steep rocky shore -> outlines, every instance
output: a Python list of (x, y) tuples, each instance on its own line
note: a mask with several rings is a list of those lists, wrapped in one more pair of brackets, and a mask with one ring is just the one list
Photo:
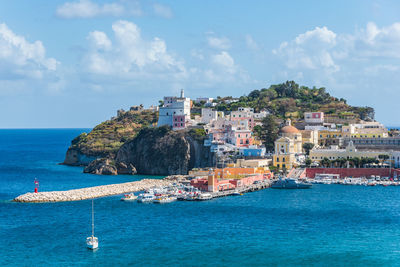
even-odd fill
[(134, 165), (139, 174), (160, 175), (187, 174), (189, 170), (193, 168), (214, 166), (214, 156), (209, 147), (203, 145), (205, 135), (201, 135), (201, 129), (186, 131), (173, 131), (166, 127), (160, 127), (158, 128), (150, 128), (142, 130), (135, 139), (124, 144), (119, 150), (115, 159), (118, 164)]
[(84, 170), (85, 173), (99, 174), (104, 175), (131, 174), (164, 175), (187, 174), (190, 169), (195, 168), (215, 166), (215, 157), (210, 148), (203, 145), (206, 136), (203, 128), (178, 131), (173, 131), (167, 126), (162, 127), (151, 127), (142, 129), (136, 137), (131, 140), (124, 143), (117, 152), (108, 154), (93, 154), (86, 155), (75, 146), (71, 146), (66, 153), (64, 164), (76, 166), (86, 166)]

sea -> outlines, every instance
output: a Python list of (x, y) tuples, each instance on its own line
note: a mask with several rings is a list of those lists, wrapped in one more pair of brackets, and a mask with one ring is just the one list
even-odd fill
[(91, 232), (91, 201), (51, 203), (15, 203), (11, 201), (14, 197), (34, 190), (34, 178), (39, 180), (39, 191), (62, 190), (136, 180), (149, 176), (100, 176), (82, 173), (82, 168), (60, 165), (71, 140), (80, 133), (91, 129), (20, 129), (16, 130), (0, 130), (0, 266), (400, 266), (400, 187), (374, 187), (331, 185), (317, 185), (307, 190), (280, 190), (268, 189), (243, 195), (220, 198), (202, 202), (175, 202), (161, 205), (153, 204), (128, 203), (120, 201), (121, 195), (95, 199), (95, 234), (99, 239), (99, 249), (95, 251), (87, 250), (85, 241)]

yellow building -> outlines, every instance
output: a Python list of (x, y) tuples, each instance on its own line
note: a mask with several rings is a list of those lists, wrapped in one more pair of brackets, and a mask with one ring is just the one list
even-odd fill
[(318, 142), (318, 130), (301, 130), (302, 138), (302, 144), (308, 143), (312, 143), (312, 144), (316, 145), (320, 144)]
[(296, 160), (295, 155), (302, 152), (302, 134), (298, 129), (291, 125), (291, 121), (292, 120), (288, 119), (285, 126), (280, 130), (281, 137), (275, 141), (275, 152), (273, 156), (273, 165), (278, 168), (283, 169), (290, 169), (296, 165)]

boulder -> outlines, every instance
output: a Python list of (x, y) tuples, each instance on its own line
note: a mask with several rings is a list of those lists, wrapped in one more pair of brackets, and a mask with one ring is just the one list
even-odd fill
[(130, 163), (118, 162), (117, 165), (117, 170), (118, 174), (122, 174), (133, 175), (137, 173), (136, 168)]
[(98, 174), (101, 175), (117, 175), (118, 173), (117, 169), (114, 162), (111, 160), (107, 158), (102, 158), (94, 160), (86, 167), (85, 166), (84, 173)]

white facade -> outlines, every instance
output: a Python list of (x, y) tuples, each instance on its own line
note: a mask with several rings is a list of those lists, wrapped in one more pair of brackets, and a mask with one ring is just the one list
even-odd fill
[(322, 112), (305, 112), (304, 115), (304, 119), (306, 123), (322, 124), (324, 121), (324, 113)]
[(163, 106), (159, 108), (159, 113), (158, 126), (166, 125), (173, 126), (173, 122), (174, 116), (183, 116), (185, 117), (185, 121), (190, 119), (190, 109), (191, 107), (190, 98), (188, 98), (184, 97), (184, 93), (182, 89), (181, 93), (181, 97), (164, 97), (164, 104)]
[(202, 108), (201, 113), (201, 122), (207, 124), (211, 122), (213, 120), (217, 120), (218, 116), (218, 111), (214, 110), (210, 108)]
[(198, 103), (199, 103), (203, 101), (203, 102), (208, 103), (213, 103), (211, 102), (215, 99), (214, 98), (202, 97), (198, 97), (200, 98), (195, 98), (197, 99), (193, 102)]

